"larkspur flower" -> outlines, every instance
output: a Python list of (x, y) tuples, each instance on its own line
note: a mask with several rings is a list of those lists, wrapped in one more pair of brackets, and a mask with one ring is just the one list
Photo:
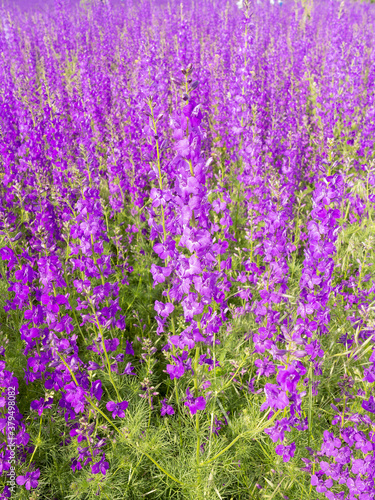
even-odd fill
[(267, 383), (265, 386), (264, 391), (266, 395), (266, 401), (261, 405), (260, 410), (263, 411), (269, 407), (276, 409), (283, 409), (289, 405), (289, 401), (287, 396), (285, 392), (280, 389), (280, 388), (273, 384)]
[(283, 462), (288, 462), (294, 455), (296, 449), (296, 445), (295, 442), (294, 442), (287, 446), (283, 445), (277, 445), (275, 449), (275, 452), (279, 455), (283, 457)]
[(125, 418), (125, 411), (128, 407), (128, 403), (129, 402), (125, 401), (118, 403), (111, 401), (110, 401), (106, 403), (106, 407), (108, 411), (112, 412), (112, 418), (116, 418), (117, 416), (121, 418)]
[(167, 400), (165, 397), (162, 401), (161, 416), (169, 415), (173, 415), (175, 413), (173, 408), (170, 404), (169, 406), (166, 402)]
[(18, 485), (24, 485), (26, 489), (26, 490), (30, 490), (32, 488), (36, 488), (38, 485), (38, 480), (40, 476), (40, 471), (39, 469), (35, 471), (30, 471), (26, 472), (25, 476), (17, 476), (16, 481)]
[(188, 407), (190, 411), (191, 415), (193, 415), (197, 413), (197, 411), (201, 411), (205, 409), (206, 407), (206, 401), (204, 397), (203, 396), (199, 396), (196, 398), (194, 398), (189, 389), (190, 388), (187, 388), (186, 393), (186, 400), (183, 404)]
[(99, 472), (104, 475), (106, 475), (106, 473), (109, 468), (109, 464), (105, 459), (105, 455), (103, 452), (102, 458), (97, 462), (91, 466), (91, 470), (93, 474), (98, 474)]

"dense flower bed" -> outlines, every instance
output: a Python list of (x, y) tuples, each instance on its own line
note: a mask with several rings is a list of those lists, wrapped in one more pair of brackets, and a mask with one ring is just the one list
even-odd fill
[(327, 498), (331, 500), (375, 499), (375, 404), (373, 386), (375, 379), (374, 251), (375, 9), (372, 5), (324, 0), (264, 3), (244, 1), (241, 8), (220, 0), (153, 2), (83, 2), (75, 8), (59, 0), (50, 9), (21, 12), (3, 8), (0, 13), (0, 259), (0, 410), (0, 497), (19, 499), (109, 498), (274, 499)]

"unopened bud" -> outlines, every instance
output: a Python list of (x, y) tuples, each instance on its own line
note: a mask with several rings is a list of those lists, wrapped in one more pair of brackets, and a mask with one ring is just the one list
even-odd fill
[(183, 82), (179, 79), (175, 77), (173, 77), (172, 76), (171, 81), (174, 83), (179, 86), (181, 86)]

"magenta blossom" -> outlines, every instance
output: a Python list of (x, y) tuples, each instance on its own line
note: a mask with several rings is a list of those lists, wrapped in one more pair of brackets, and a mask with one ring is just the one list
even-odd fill
[(194, 398), (190, 392), (189, 388), (188, 387), (186, 392), (187, 394), (186, 400), (183, 404), (188, 407), (192, 415), (197, 414), (195, 413), (199, 410), (204, 410), (206, 406), (206, 401), (203, 396), (200, 396), (196, 398)]
[(112, 412), (112, 418), (116, 418), (118, 415), (121, 419), (125, 417), (125, 411), (128, 406), (128, 402), (127, 401), (119, 402), (121, 403), (116, 403), (112, 401), (109, 401), (106, 405), (106, 407), (108, 411)]
[(109, 464), (106, 460), (105, 462), (105, 455), (104, 452), (100, 461), (96, 463), (91, 466), (91, 470), (93, 474), (97, 474), (100, 472), (104, 475), (106, 475), (106, 473), (109, 468)]
[(280, 389), (274, 384), (267, 383), (265, 386), (264, 391), (266, 395), (266, 400), (261, 406), (260, 410), (263, 411), (269, 407), (276, 409), (282, 409), (286, 408), (289, 404), (289, 400), (285, 392)]
[(281, 444), (276, 446), (275, 451), (278, 455), (282, 456), (284, 462), (288, 462), (294, 455), (296, 447), (295, 442), (294, 442), (287, 446), (281, 445)]
[(162, 401), (161, 416), (165, 416), (166, 414), (171, 415), (172, 415), (175, 413), (173, 407), (169, 405), (166, 403), (167, 399), (165, 397)]
[(26, 489), (26, 490), (30, 490), (32, 488), (36, 488), (38, 485), (38, 480), (40, 475), (40, 471), (39, 469), (31, 472), (27, 472), (25, 476), (18, 476), (16, 480), (17, 484), (20, 485), (24, 485)]

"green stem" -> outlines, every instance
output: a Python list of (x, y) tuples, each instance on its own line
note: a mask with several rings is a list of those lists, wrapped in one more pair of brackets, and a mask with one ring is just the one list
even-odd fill
[[(212, 458), (206, 461), (201, 463), (200, 465), (203, 466), (207, 465), (215, 460), (219, 457), (234, 445), (241, 437), (245, 436), (249, 432), (246, 432), (239, 434), (230, 444), (218, 453)], [(264, 428), (268, 427), (275, 419), (280, 412), (282, 410), (278, 410), (267, 423), (265, 427)], [(256, 433), (257, 433), (264, 429), (257, 428), (255, 432)], [(262, 420), (269, 414), (269, 410), (265, 415)]]
[(117, 398), (118, 398), (118, 402), (121, 402), (121, 398), (119, 392), (115, 383), (113, 379), (112, 374), (110, 362), (109, 358), (105, 345), (103, 332), (101, 328), (99, 320), (96, 313), (95, 308), (91, 305), (97, 324), (101, 337), (102, 347), (104, 352), (108, 367), (108, 372), (110, 380), (116, 392)]
[(28, 470), (31, 464), (35, 453), (40, 443), (41, 432), (43, 416), (40, 419), (39, 433), (38, 436), (37, 442), (31, 457), (29, 463), (27, 470)]
[(312, 377), (312, 365), (310, 365), (309, 372), (309, 399), (308, 420), (309, 431), (308, 436), (308, 446), (310, 446), (310, 436), (314, 439), (313, 435), (313, 431), (312, 410), (312, 403), (313, 405), (312, 396), (312, 386), (313, 382)]
[(180, 445), (182, 449), (182, 436), (181, 429), (180, 414), (179, 401), (178, 390), (178, 386), (176, 378), (174, 378), (174, 382), (176, 397), (176, 402), (178, 415), (179, 429)]
[(207, 465), (215, 460), (233, 446), (240, 438), (244, 436), (243, 432), (242, 434), (240, 434), (226, 447), (217, 454), (212, 458), (200, 464), (202, 466), (203, 466)]
[[(199, 347), (197, 347), (195, 357), (195, 363), (194, 378), (195, 396), (197, 399), (198, 395), (198, 378), (197, 371), (198, 373), (199, 355)], [(199, 423), (199, 415), (197, 411), (196, 413), (196, 429), (197, 437), (196, 456), (196, 460), (198, 467), (199, 465), (199, 460), (200, 444)]]
[[(160, 151), (158, 137), (154, 140), (156, 141), (157, 159), (157, 164), (159, 176), (159, 187), (162, 191), (163, 187), (163, 186), (161, 170)], [(165, 220), (164, 209), (162, 204), (161, 203), (162, 220), (163, 232), (164, 236), (164, 240), (166, 240), (167, 232), (166, 234)], [(150, 104), (151, 115), (153, 123), (154, 130), (156, 135), (156, 124), (154, 116), (154, 112), (152, 104)]]

